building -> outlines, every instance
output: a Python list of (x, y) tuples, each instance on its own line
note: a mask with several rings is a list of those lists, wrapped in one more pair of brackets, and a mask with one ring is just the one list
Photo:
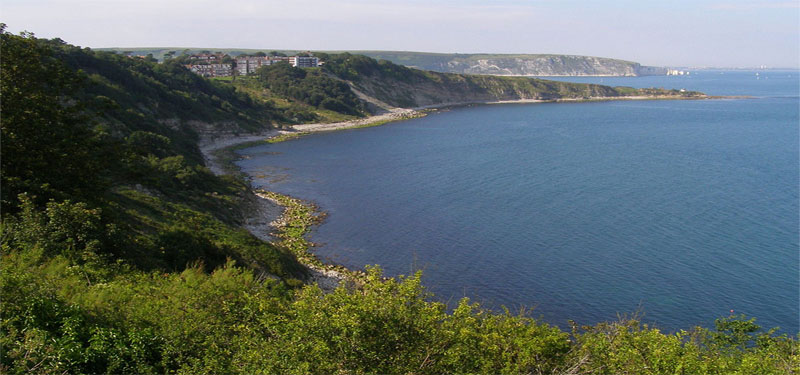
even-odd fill
[(196, 65), (186, 65), (187, 68), (192, 72), (201, 76), (206, 77), (211, 77), (213, 73), (213, 72), (210, 65), (205, 64), (201, 65), (202, 64), (198, 64)]
[(260, 67), (272, 65), (278, 62), (284, 61), (288, 61), (287, 57), (258, 56), (240, 56), (235, 59), (236, 63), (236, 69), (239, 75), (246, 75), (255, 73)]
[(214, 76), (217, 77), (233, 76), (233, 65), (231, 64), (227, 64), (222, 63), (218, 64), (209, 64), (211, 65), (214, 72)]
[(186, 65), (192, 72), (205, 77), (223, 77), (232, 75), (233, 68), (232, 64), (213, 63), (211, 64), (200, 64)]
[(319, 58), (312, 56), (292, 56), (288, 58), (290, 64), (294, 67), (315, 67), (319, 66)]
[(219, 77), (232, 76), (235, 70), (237, 75), (243, 76), (255, 73), (258, 69), (264, 66), (268, 66), (283, 62), (291, 64), (294, 67), (316, 67), (320, 65), (320, 61), (317, 57), (309, 56), (293, 56), (289, 57), (283, 56), (239, 56), (234, 59), (235, 63), (235, 67), (229, 63), (222, 63), (223, 59), (229, 56), (224, 54), (197, 54), (195, 55), (190, 55), (191, 64), (185, 66), (193, 72), (204, 77)]
[(269, 56), (267, 57), (271, 62), (271, 64), (275, 64), (281, 62), (288, 62), (290, 61), (290, 57), (284, 56)]
[(236, 63), (236, 70), (239, 75), (246, 75), (255, 73), (260, 67), (273, 65), (277, 63), (284, 62), (289, 63), (291, 58), (283, 56), (240, 56), (235, 59)]
[(204, 77), (218, 77), (231, 76), (233, 72), (233, 65), (230, 63), (221, 63), (227, 55), (220, 53), (202, 53), (200, 54), (194, 54), (189, 56), (190, 64), (185, 66), (191, 71)]
[(235, 59), (236, 63), (236, 68), (238, 75), (242, 75), (241, 76), (253, 73), (260, 67), (264, 65), (264, 58), (262, 57), (240, 56)]

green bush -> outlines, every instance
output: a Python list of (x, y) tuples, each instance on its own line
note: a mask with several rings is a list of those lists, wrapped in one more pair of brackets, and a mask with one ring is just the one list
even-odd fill
[(310, 69), (296, 68), (286, 64), (276, 64), (258, 69), (258, 79), (261, 84), (272, 92), (285, 96), (314, 107), (332, 110), (344, 114), (361, 116), (366, 112), (363, 104), (350, 89), (346, 83), (327, 76), (319, 69)]
[(277, 281), (256, 277), (253, 272), (228, 262), (209, 274), (199, 264), (174, 273), (121, 270), (89, 282), (85, 276), (96, 272), (97, 264), (72, 265), (64, 256), (44, 257), (40, 250), (34, 249), (6, 253), (0, 263), (0, 288), (5, 302), (0, 306), (0, 342), (4, 355), (0, 360), (4, 372), (135, 373), (167, 372), (184, 373), (332, 373), (431, 374), (452, 373), (567, 374), (796, 374), (800, 352), (797, 340), (758, 329), (751, 320), (740, 316), (720, 319), (720, 329), (697, 328), (668, 335), (631, 319), (574, 329), (572, 335), (524, 315), (490, 312), (464, 299), (451, 313), (440, 303), (431, 301), (420, 282), (420, 276), (385, 279), (378, 268), (370, 268), (360, 285), (343, 286), (328, 295), (314, 285), (293, 292)]
[(108, 242), (108, 235), (114, 231), (113, 225), (104, 225), (100, 209), (91, 209), (83, 202), (74, 203), (70, 201), (59, 202), (49, 201), (44, 212), (37, 210), (32, 201), (27, 195), (21, 194), (19, 198), (21, 202), (21, 213), (16, 217), (10, 218), (4, 222), (3, 251), (8, 251), (12, 248), (40, 249), (48, 256), (62, 255), (74, 262), (79, 262), (94, 257), (104, 242)]

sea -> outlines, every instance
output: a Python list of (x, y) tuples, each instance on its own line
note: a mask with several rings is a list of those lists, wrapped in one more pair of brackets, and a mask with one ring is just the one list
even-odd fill
[(713, 327), (715, 319), (741, 313), (757, 319), (756, 324), (795, 336), (800, 331), (799, 162), (800, 74), (796, 71), (701, 71), (684, 76), (618, 77), (552, 77), (559, 80), (620, 86), (677, 88), (740, 98), (705, 100), (665, 100), (479, 105), (436, 111), (425, 117), (371, 128), (313, 134), (295, 140), (245, 149), (238, 164), (256, 186), (315, 203), (329, 215), (309, 236), (317, 245), (312, 251), (324, 261), (356, 269), (379, 264), (387, 276), (408, 275), (420, 271), (431, 298), (452, 306), (465, 297), (495, 311), (525, 312), (552, 324), (568, 328), (570, 320), (585, 326), (630, 316), (668, 332), (699, 326)]

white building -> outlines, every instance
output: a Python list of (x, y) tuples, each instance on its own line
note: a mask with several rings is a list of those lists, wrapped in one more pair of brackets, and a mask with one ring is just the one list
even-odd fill
[(218, 77), (231, 76), (235, 71), (238, 75), (243, 76), (255, 73), (259, 68), (283, 62), (289, 63), (294, 67), (318, 67), (320, 64), (319, 58), (311, 56), (240, 56), (235, 58), (236, 65), (234, 69), (233, 64), (225, 64), (219, 62), (227, 55), (211, 54), (202, 54), (198, 55), (192, 55), (189, 59), (198, 61), (185, 66), (197, 74), (206, 77)]
[(319, 66), (319, 58), (312, 56), (290, 56), (289, 59), (289, 63), (294, 67), (315, 67)]
[(236, 58), (237, 69), (236, 69), (239, 75), (246, 75), (255, 73), (257, 69), (263, 66), (268, 66), (282, 62), (293, 63), (291, 62), (294, 57), (276, 56), (241, 56)]
[(196, 64), (187, 66), (192, 72), (205, 77), (218, 77), (231, 76), (233, 69), (232, 64)]
[(254, 73), (256, 70), (262, 66), (269, 65), (268, 61), (266, 57), (250, 56), (242, 56), (236, 58), (237, 72), (238, 70), (239, 75), (246, 75)]

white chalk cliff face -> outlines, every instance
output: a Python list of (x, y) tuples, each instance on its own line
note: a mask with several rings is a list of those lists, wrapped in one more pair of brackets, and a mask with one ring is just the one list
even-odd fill
[(666, 68), (645, 66), (635, 62), (611, 58), (575, 55), (541, 54), (446, 54), (411, 52), (373, 51), (361, 51), (356, 53), (379, 59), (384, 59), (398, 64), (421, 69), (447, 73), (481, 74), (521, 76), (627, 76), (660, 75), (666, 74)]
[(543, 55), (544, 56), (516, 57), (457, 59), (449, 61), (441, 67), (441, 71), (457, 73), (532, 76), (634, 76), (652, 74), (657, 74), (660, 68), (644, 67), (637, 63), (611, 59), (583, 56)]

